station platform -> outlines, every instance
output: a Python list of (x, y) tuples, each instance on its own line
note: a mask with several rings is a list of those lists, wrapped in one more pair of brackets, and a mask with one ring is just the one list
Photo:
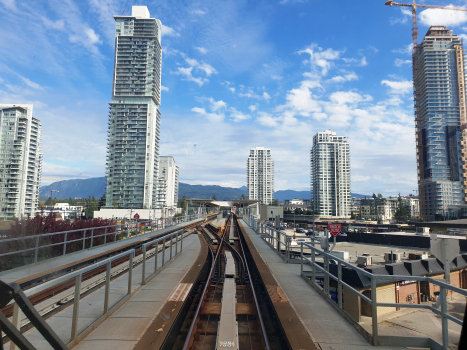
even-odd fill
[(146, 233), (118, 241), (80, 251), (75, 252), (54, 258), (45, 260), (6, 271), (0, 272), (0, 279), (4, 282), (8, 284), (15, 282), (21, 285), (25, 282), (48, 275), (52, 275), (58, 271), (63, 270), (70, 266), (74, 266), (81, 263), (91, 263), (94, 261), (99, 261), (103, 256), (113, 252), (117, 252), (126, 246), (150, 239), (164, 233), (193, 224), (199, 221), (203, 221), (203, 219), (199, 219), (177, 225), (169, 226), (163, 229)]
[[(110, 282), (110, 305), (118, 305), (109, 311), (106, 318), (97, 324), (92, 323), (102, 314), (104, 295), (104, 287), (98, 290), (80, 300), (80, 305), (78, 323), (78, 343), (68, 347), (79, 350), (102, 349), (120, 349), (124, 350), (137, 349), (159, 348), (175, 320), (199, 273), (206, 259), (208, 249), (204, 239), (197, 234), (191, 234), (184, 238), (183, 251), (170, 261), (169, 253), (165, 254), (166, 265), (145, 285), (141, 285), (142, 271), (141, 265), (133, 268), (132, 287), (131, 297), (123, 303), (118, 302), (125, 297), (128, 286), (128, 273)], [(62, 340), (67, 343), (70, 337), (73, 307), (71, 306), (46, 321)], [(25, 332), (25, 337), (38, 349), (52, 349), (36, 329)], [(146, 273), (154, 273), (154, 257), (148, 260), (148, 269)], [(159, 266), (162, 262), (162, 254), (158, 254)], [(4, 348), (9, 350), (9, 345)]]
[[(249, 227), (243, 220), (239, 220), (245, 234), (245, 239), (261, 275), (286, 334), (293, 349), (350, 350), (375, 348), (349, 323), (316, 291), (300, 276), (300, 264), (286, 264), (280, 256)], [(401, 347), (386, 347), (380, 346), (376, 349), (387, 350), (401, 350), (407, 348)], [(307, 336), (312, 340), (314, 347), (304, 347)]]

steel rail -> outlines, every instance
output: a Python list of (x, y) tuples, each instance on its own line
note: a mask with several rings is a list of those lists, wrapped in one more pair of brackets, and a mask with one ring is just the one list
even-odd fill
[[(270, 347), (264, 323), (261, 312), (259, 308), (259, 304), (257, 298), (256, 293), (254, 289), (253, 283), (251, 279), (251, 275), (249, 269), (248, 264), (246, 264), (247, 272), (250, 277), (250, 284), (256, 308), (261, 329), (265, 343), (265, 349), (270, 350)], [(245, 252), (241, 238), (239, 236), (240, 245), (242, 249), (242, 252), (246, 262), (246, 257)], [(240, 226), (235, 216), (232, 217), (235, 217), (235, 222), (238, 228), (240, 228)]]
[[(192, 339), (197, 319), (199, 318), (200, 310), (206, 295), (207, 290), (211, 283), (212, 276), (215, 270), (217, 260), (221, 252), (224, 241), (222, 239), (218, 245), (215, 257), (212, 261), (211, 268), (207, 281), (204, 288), (199, 302), (195, 313), (188, 333), (184, 343), (183, 350), (188, 350), (189, 348), (191, 339)], [(227, 231), (227, 224), (224, 229), (223, 236)], [(210, 245), (209, 245), (212, 255), (212, 249)]]

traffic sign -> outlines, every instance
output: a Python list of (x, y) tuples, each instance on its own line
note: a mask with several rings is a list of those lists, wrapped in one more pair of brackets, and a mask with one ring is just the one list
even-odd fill
[(138, 213), (137, 213), (134, 215), (134, 219), (139, 219), (140, 217)]
[(335, 237), (342, 231), (342, 224), (329, 224), (329, 230), (331, 234)]

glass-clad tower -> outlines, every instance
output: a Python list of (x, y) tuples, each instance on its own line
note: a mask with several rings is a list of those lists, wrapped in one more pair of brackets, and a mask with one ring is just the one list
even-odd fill
[(108, 140), (106, 206), (122, 208), (155, 208), (157, 201), (157, 187), (158, 179), (160, 114), (159, 109), (161, 98), (161, 65), (162, 59), (161, 36), (161, 20), (151, 18), (147, 6), (132, 6), (132, 16), (114, 16), (116, 23), (115, 52), (112, 94), (112, 100), (110, 104)]
[(35, 215), (39, 207), (39, 189), (41, 177), (42, 163), (41, 138), (41, 125), (38, 119), (32, 117), (33, 111), (33, 104), (0, 104), (0, 218), (3, 220)]
[(462, 160), (465, 156), (465, 138), (461, 136), (465, 131), (466, 120), (465, 97), (463, 43), (459, 37), (443, 26), (431, 26), (421, 44), (417, 46), (415, 57), (418, 69), (416, 76), (418, 89), (417, 93), (416, 116), (417, 155), (421, 216), (427, 220), (433, 220), (445, 217), (451, 212), (457, 212), (465, 203), (465, 187), (466, 170)]
[(337, 136), (335, 131), (327, 130), (328, 131), (316, 133), (313, 138), (313, 145), (310, 154), (312, 205), (314, 213), (325, 217), (346, 218), (350, 218), (351, 212), (351, 204), (350, 189), (351, 182), (350, 171), (350, 159), (349, 144), (346, 137), (342, 136)]
[(257, 147), (250, 150), (250, 154), (247, 161), (247, 187), (248, 199), (253, 200), (259, 200), (263, 204), (272, 204), (274, 192), (274, 162), (271, 156), (271, 150), (263, 147)]

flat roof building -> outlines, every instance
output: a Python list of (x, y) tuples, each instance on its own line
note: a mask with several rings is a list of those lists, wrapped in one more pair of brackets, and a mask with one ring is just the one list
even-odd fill
[(33, 115), (33, 104), (0, 104), (0, 218), (5, 219), (21, 218), (28, 215), (33, 216), (37, 213), (39, 204), (39, 193), (42, 165), (41, 136), (41, 123)]
[(259, 200), (261, 204), (271, 204), (273, 200), (274, 188), (274, 162), (271, 156), (271, 150), (263, 147), (251, 148), (247, 163), (247, 191), (249, 200)]
[(161, 100), (161, 67), (162, 59), (161, 36), (162, 25), (160, 20), (151, 18), (146, 6), (132, 6), (132, 16), (114, 16), (116, 23), (114, 70), (112, 92), (112, 100), (110, 104), (108, 142), (107, 167), (106, 207), (129, 208), (142, 208), (149, 209), (157, 207), (158, 199), (158, 181), (160, 114), (159, 108)]

